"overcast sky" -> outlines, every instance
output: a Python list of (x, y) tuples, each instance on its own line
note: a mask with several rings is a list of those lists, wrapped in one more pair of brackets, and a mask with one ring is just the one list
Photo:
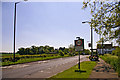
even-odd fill
[[(68, 45), (73, 44), (74, 44), (74, 40), (75, 40), (77, 36), (82, 37), (85, 41), (85, 49), (88, 48), (87, 41), (90, 41), (90, 28), (89, 24), (82, 24), (82, 21), (89, 21), (91, 17), (90, 10), (90, 8), (88, 8), (84, 10), (82, 8), (83, 5), (82, 2), (19, 2), (21, 3), (17, 4), (17, 11), (16, 38), (16, 51), (21, 47), (29, 47), (33, 45), (38, 46), (43, 46), (47, 45), (52, 46), (56, 48), (63, 47), (68, 47)], [(14, 11), (14, 2), (3, 2), (2, 5), (2, 51), (5, 52), (13, 52), (13, 37)], [(99, 37), (98, 35), (94, 33), (94, 48), (96, 48), (96, 40), (97, 42)]]

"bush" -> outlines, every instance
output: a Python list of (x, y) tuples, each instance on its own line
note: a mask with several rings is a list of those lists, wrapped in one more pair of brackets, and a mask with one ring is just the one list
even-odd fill
[(116, 48), (116, 49), (112, 51), (112, 55), (114, 55), (118, 56), (120, 53), (120, 48)]
[(59, 50), (59, 54), (60, 56), (64, 56), (64, 52), (61, 50)]

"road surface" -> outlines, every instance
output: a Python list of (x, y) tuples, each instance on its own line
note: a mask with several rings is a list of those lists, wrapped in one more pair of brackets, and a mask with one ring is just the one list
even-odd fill
[[(22, 64), (13, 65), (11, 66), (1, 67), (2, 69), (2, 78), (48, 78), (67, 69), (68, 69), (73, 66), (77, 64), (78, 62), (78, 56), (73, 56), (75, 57), (71, 57), (61, 58), (49, 60), (41, 61), (34, 62)], [(89, 55), (85, 56), (87, 55), (82, 55), (80, 56), (81, 58), (81, 62), (84, 61), (88, 60), (86, 57)]]

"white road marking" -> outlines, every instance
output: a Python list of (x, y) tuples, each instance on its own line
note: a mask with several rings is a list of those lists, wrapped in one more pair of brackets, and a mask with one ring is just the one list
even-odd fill
[(28, 66), (30, 65), (13, 65), (11, 66), (1, 67), (2, 69), (13, 68), (23, 68)]
[(39, 71), (42, 72), (44, 71)]
[(52, 68), (47, 68), (50, 69)]

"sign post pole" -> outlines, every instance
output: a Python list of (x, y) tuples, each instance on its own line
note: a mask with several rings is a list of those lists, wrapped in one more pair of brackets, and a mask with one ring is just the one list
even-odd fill
[(80, 71), (80, 50), (79, 53), (79, 59), (78, 68)]

